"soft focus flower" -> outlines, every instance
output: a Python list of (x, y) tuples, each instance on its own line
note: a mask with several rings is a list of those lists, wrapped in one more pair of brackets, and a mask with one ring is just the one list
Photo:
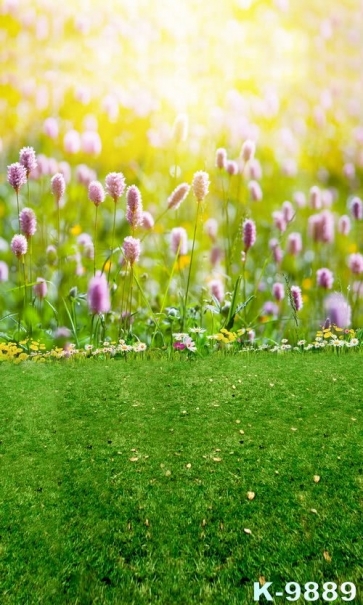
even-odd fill
[(22, 185), (24, 185), (27, 181), (27, 175), (26, 170), (24, 166), (18, 162), (12, 164), (7, 167), (7, 178), (9, 183), (14, 189), (18, 193)]
[(279, 244), (279, 242), (276, 238), (272, 238), (269, 242), (269, 247), (272, 252), (274, 262), (278, 264), (281, 263), (283, 256), (283, 252)]
[(294, 193), (293, 200), (298, 207), (301, 208), (305, 207), (306, 205), (306, 197), (304, 193), (300, 191), (298, 191)]
[(351, 271), (355, 274), (361, 274), (363, 271), (363, 255), (359, 253), (349, 255), (348, 264)]
[(252, 201), (261, 201), (263, 197), (263, 193), (260, 185), (256, 180), (252, 180), (248, 182), (248, 188)]
[(339, 218), (338, 225), (338, 231), (343, 235), (348, 235), (350, 231), (351, 227), (351, 223), (350, 218), (348, 215), (343, 215)]
[(329, 269), (325, 268), (322, 268), (318, 270), (317, 271), (316, 275), (317, 279), (317, 285), (325, 289), (331, 289), (333, 285), (334, 279), (333, 274)]
[(143, 211), (142, 216), (142, 227), (145, 229), (149, 230), (153, 228), (154, 224), (154, 219), (151, 213), (147, 211)]
[(220, 304), (224, 299), (224, 287), (222, 282), (218, 279), (213, 279), (209, 284), (210, 293), (217, 299)]
[(226, 170), (228, 173), (228, 174), (232, 176), (238, 174), (239, 168), (238, 169), (238, 164), (236, 161), (232, 160), (227, 160), (226, 166)]
[(176, 118), (173, 127), (173, 139), (177, 142), (175, 143), (183, 142), (187, 139), (188, 131), (188, 117), (185, 113), (180, 113)]
[(88, 188), (91, 182), (95, 180), (96, 180), (96, 175), (95, 171), (85, 164), (79, 164), (76, 168), (76, 178), (78, 182)]
[(107, 281), (105, 274), (99, 272), (90, 280), (89, 284), (87, 297), (88, 305), (90, 310), (92, 314), (108, 313), (110, 310), (110, 298), (108, 286)]
[(221, 248), (218, 246), (213, 246), (210, 252), (210, 261), (213, 267), (222, 260), (223, 256), (223, 252)]
[(291, 298), (290, 302), (292, 307), (296, 312), (302, 309), (303, 305), (301, 290), (299, 286), (291, 286), (291, 291), (290, 289), (291, 294)]
[(295, 256), (299, 254), (302, 250), (302, 241), (301, 234), (298, 232), (294, 232), (290, 234), (289, 234), (287, 242), (287, 249), (288, 253)]
[(25, 147), (20, 150), (19, 155), (19, 160), (21, 165), (25, 167), (26, 173), (26, 177), (28, 178), (31, 171), (35, 170), (37, 167), (37, 163), (35, 151), (32, 147)]
[(340, 328), (345, 328), (349, 326), (351, 322), (351, 308), (342, 294), (338, 293), (332, 293), (325, 299), (324, 304), (327, 319), (333, 324)]
[(29, 208), (25, 208), (20, 212), (19, 216), (20, 228), (23, 234), (28, 238), (34, 235), (36, 231), (37, 227), (37, 223), (36, 216), (33, 210)]
[(275, 299), (279, 302), (284, 299), (285, 295), (285, 293), (284, 284), (280, 282), (276, 282), (273, 284), (272, 291), (273, 295)]
[(291, 222), (294, 218), (295, 214), (295, 211), (293, 205), (288, 201), (284, 201), (282, 205), (282, 211), (284, 218), (286, 222), (287, 223)]
[(102, 149), (102, 145), (100, 137), (98, 133), (90, 130), (85, 132), (81, 136), (81, 140), (82, 150), (86, 153), (92, 155), (99, 155)]
[(209, 177), (208, 173), (204, 171), (197, 171), (194, 175), (192, 185), (193, 191), (196, 198), (198, 202), (202, 202), (208, 193), (210, 184)]
[(53, 139), (57, 138), (59, 131), (58, 123), (56, 119), (52, 117), (49, 117), (44, 121), (43, 126), (43, 130), (46, 135)]
[(91, 181), (88, 187), (88, 194), (90, 201), (94, 203), (95, 206), (99, 206), (102, 202), (104, 202), (105, 197), (105, 193), (104, 189), (102, 185), (99, 181)]
[(209, 236), (212, 242), (215, 242), (218, 230), (218, 223), (216, 219), (214, 218), (208, 218), (204, 225), (204, 229), (205, 233)]
[(55, 199), (57, 205), (59, 204), (64, 195), (66, 186), (65, 184), (65, 180), (63, 174), (59, 173), (57, 173), (52, 177), (51, 182), (51, 189)]
[(11, 241), (11, 249), (14, 254), (19, 258), (26, 254), (28, 246), (26, 237), (24, 235), (18, 234), (14, 235)]
[(115, 203), (122, 195), (124, 191), (125, 187), (125, 180), (124, 176), (121, 172), (117, 173), (113, 172), (107, 175), (105, 180), (106, 188), (107, 193), (112, 197)]
[(47, 285), (46, 281), (42, 278), (38, 276), (36, 284), (33, 286), (33, 290), (36, 297), (40, 299), (44, 299), (46, 297), (47, 293)]
[(250, 179), (255, 180), (260, 180), (262, 177), (262, 170), (260, 162), (255, 158), (254, 158), (249, 161), (248, 168), (248, 174)]
[(190, 188), (190, 186), (186, 183), (182, 183), (176, 187), (168, 199), (168, 209), (172, 208), (177, 209), (188, 195)]
[(179, 256), (188, 254), (188, 238), (187, 233), (185, 229), (181, 227), (177, 227), (172, 229), (170, 243), (171, 251), (174, 255), (178, 253)]
[(222, 148), (218, 148), (216, 152), (216, 158), (215, 163), (217, 168), (222, 169), (226, 168), (227, 158), (227, 153), (226, 149)]
[(314, 186), (310, 189), (309, 196), (309, 200), (311, 208), (315, 210), (319, 210), (322, 206), (321, 192), (319, 188), (320, 187)]
[(278, 306), (272, 301), (268, 301), (264, 303), (262, 314), (263, 312), (263, 315), (276, 317), (278, 316), (279, 310)]
[(75, 130), (72, 129), (67, 132), (64, 137), (64, 141), (63, 141), (65, 152), (71, 154), (75, 154), (79, 152), (81, 148), (81, 139), (79, 133)]
[(133, 228), (142, 225), (143, 219), (143, 214), (142, 201), (141, 194), (137, 186), (131, 185), (127, 190), (126, 196), (127, 202), (126, 219)]
[(242, 159), (246, 162), (253, 158), (255, 153), (256, 146), (254, 141), (247, 139), (243, 144), (241, 150), (241, 155)]
[(0, 282), (4, 282), (8, 281), (9, 272), (8, 268), (8, 266), (5, 261), (0, 261)]
[(363, 217), (363, 205), (362, 201), (359, 197), (355, 197), (351, 200), (350, 205), (350, 209), (352, 216), (355, 220), (361, 220)]
[(256, 227), (254, 221), (251, 219), (246, 219), (243, 224), (243, 242), (245, 247), (245, 251), (246, 251), (251, 247), (253, 246), (256, 240)]
[(125, 259), (132, 265), (138, 261), (140, 254), (141, 250), (140, 245), (140, 240), (132, 237), (133, 236), (127, 236), (124, 240), (123, 246), (122, 247)]
[(281, 232), (285, 232), (287, 225), (286, 220), (283, 212), (278, 210), (272, 213), (272, 217), (274, 222), (275, 227)]
[(71, 168), (69, 163), (65, 161), (62, 161), (58, 163), (58, 170), (63, 176), (65, 180), (66, 184), (68, 184), (71, 180)]

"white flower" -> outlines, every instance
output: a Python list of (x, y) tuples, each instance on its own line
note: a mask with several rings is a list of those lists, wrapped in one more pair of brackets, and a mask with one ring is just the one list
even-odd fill
[(188, 330), (192, 333), (198, 334), (202, 334), (202, 333), (206, 332), (206, 330), (199, 327), (193, 327), (195, 328), (191, 328)]

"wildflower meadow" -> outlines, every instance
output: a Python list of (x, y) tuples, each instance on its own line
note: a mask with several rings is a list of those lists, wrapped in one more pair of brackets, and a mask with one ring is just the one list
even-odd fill
[(294, 602), (362, 602), (362, 495), (361, 364), (363, 345), (363, 58), (362, 1), (234, 0), (202, 2), (198, 0), (64, 0), (61, 6), (49, 0), (1, 0), (0, 5), (0, 369), (0, 459), (4, 464), (4, 489), (0, 488), (0, 604), (228, 604), (277, 601), (282, 595)]

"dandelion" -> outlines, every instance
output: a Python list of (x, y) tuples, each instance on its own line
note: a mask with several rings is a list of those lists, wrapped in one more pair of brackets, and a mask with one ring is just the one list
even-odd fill
[(182, 183), (176, 187), (168, 199), (168, 209), (173, 208), (178, 209), (181, 204), (187, 196), (190, 190), (190, 186), (186, 183)]
[(143, 219), (143, 214), (142, 201), (141, 194), (137, 186), (131, 185), (127, 190), (126, 196), (127, 202), (126, 219), (132, 227), (132, 231), (138, 226), (142, 225)]
[(318, 270), (317, 271), (316, 275), (317, 281), (317, 285), (322, 288), (327, 289), (332, 289), (334, 281), (334, 277), (332, 272), (328, 269), (326, 268), (322, 268)]

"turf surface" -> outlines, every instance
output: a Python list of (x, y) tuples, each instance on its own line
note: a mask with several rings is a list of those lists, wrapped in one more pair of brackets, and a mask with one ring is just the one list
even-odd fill
[[(272, 592), (283, 591), (287, 582), (318, 582), (321, 595), (323, 582), (354, 582), (357, 588), (356, 604), (363, 603), (363, 540), (362, 359), (360, 355), (283, 355), (263, 354), (214, 357), (196, 362), (138, 361), (131, 363), (121, 361), (9, 365), (0, 365), (0, 605), (77, 605), (212, 604), (235, 605), (253, 603), (253, 582), (273, 581)], [(274, 603), (288, 602), (285, 597), (276, 597)]]

